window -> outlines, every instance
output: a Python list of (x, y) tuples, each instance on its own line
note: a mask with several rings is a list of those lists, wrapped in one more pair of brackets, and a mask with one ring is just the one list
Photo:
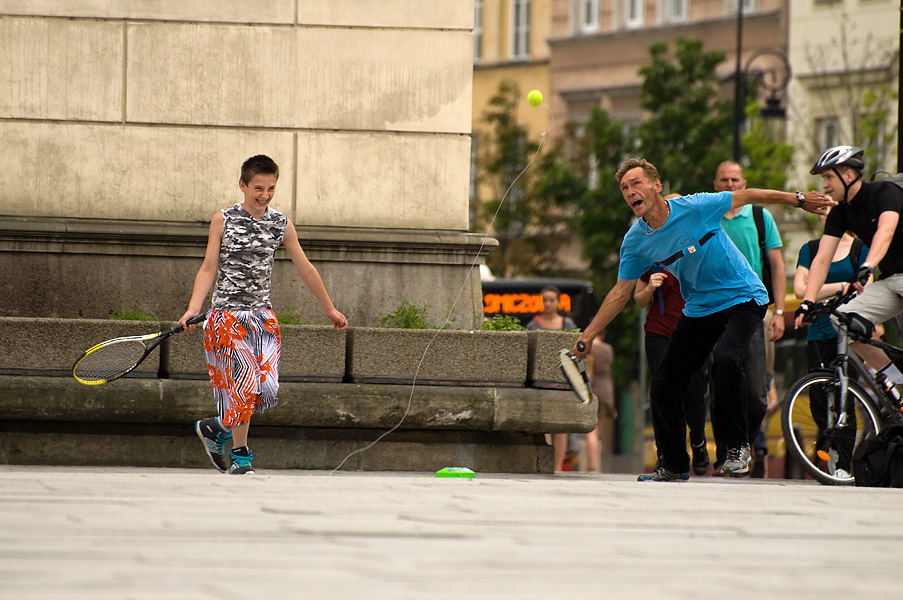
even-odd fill
[(579, 0), (579, 27), (581, 32), (588, 33), (598, 31), (599, 27), (599, 0)]
[[(755, 13), (758, 7), (758, 0), (742, 0), (743, 10), (744, 15)], [(737, 14), (738, 8), (738, 0), (726, 0), (726, 9), (727, 13), (733, 15)]]
[(831, 117), (818, 120), (816, 125), (819, 153), (823, 152), (825, 149), (839, 145), (838, 139), (840, 134), (839, 123), (837, 117)]
[(662, 15), (662, 21), (665, 23), (677, 23), (687, 21), (688, 17), (688, 0), (663, 0)]
[(629, 29), (639, 28), (643, 26), (644, 22), (644, 14), (645, 4), (644, 0), (623, 0), (624, 14), (624, 26)]
[(511, 32), (510, 59), (525, 59), (529, 57), (530, 49), (529, 45), (530, 39), (530, 18), (531, 4), (530, 0), (511, 0)]
[(474, 55), (473, 60), (475, 64), (481, 61), (482, 52), (483, 30), (482, 15), (483, 17), (483, 0), (474, 0), (474, 27), (473, 31), (474, 45)]

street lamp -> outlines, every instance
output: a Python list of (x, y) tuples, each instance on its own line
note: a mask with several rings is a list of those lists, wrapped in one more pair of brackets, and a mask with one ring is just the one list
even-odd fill
[[(750, 75), (755, 75), (758, 86), (769, 92), (765, 105), (760, 111), (760, 115), (764, 118), (786, 118), (786, 110), (783, 108), (778, 94), (787, 88), (791, 75), (791, 68), (786, 54), (778, 50), (764, 49), (751, 54), (742, 71), (738, 69), (735, 90), (734, 125), (734, 160), (740, 162), (740, 130), (745, 107), (746, 85)], [(779, 60), (770, 60), (767, 64), (751, 72), (754, 62), (765, 56), (771, 56)]]

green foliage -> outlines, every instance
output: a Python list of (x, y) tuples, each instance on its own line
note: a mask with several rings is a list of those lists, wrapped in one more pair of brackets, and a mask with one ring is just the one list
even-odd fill
[(643, 80), (641, 106), (651, 114), (639, 127), (641, 155), (658, 167), (666, 192), (688, 193), (711, 190), (715, 170), (721, 161), (729, 158), (733, 132), (732, 101), (719, 97), (716, 67), (726, 58), (722, 51), (704, 52), (702, 41), (697, 39), (677, 39), (674, 62), (668, 58), (668, 46), (666, 42), (654, 42), (650, 48), (651, 62), (639, 70)]
[(299, 308), (295, 306), (288, 306), (282, 312), (275, 314), (280, 324), (289, 325), (309, 325), (311, 324), (309, 320), (302, 316)]
[(526, 329), (517, 318), (509, 315), (494, 315), (493, 317), (482, 322), (482, 330), (487, 331), (522, 331)]
[(158, 319), (154, 316), (143, 312), (124, 303), (123, 303), (107, 318), (110, 320), (122, 320), (145, 321), (157, 321)]
[(430, 305), (425, 303), (423, 306), (415, 306), (407, 300), (404, 300), (394, 313), (381, 316), (380, 321), (380, 327), (387, 328), (416, 329), (429, 329), (431, 326), (426, 318)]
[(749, 127), (741, 138), (744, 155), (742, 160), (744, 176), (747, 181), (747, 187), (756, 188), (781, 190), (785, 189), (787, 182), (787, 168), (792, 165), (795, 152), (794, 147), (787, 143), (776, 139), (775, 135), (770, 131), (768, 123), (762, 117), (758, 116), (759, 108), (758, 104), (753, 104), (751, 109), (747, 110)]
[(862, 91), (862, 98), (863, 114), (859, 122), (860, 145), (864, 150), (865, 168), (864, 172), (867, 178), (876, 171), (884, 169), (883, 160), (891, 149), (892, 141), (896, 139), (897, 135), (889, 135), (891, 124), (891, 107), (896, 105), (898, 94), (889, 84), (883, 84), (875, 89), (866, 87)]
[(487, 264), (496, 275), (504, 277), (559, 274), (558, 250), (569, 238), (570, 231), (567, 217), (557, 210), (552, 200), (537, 192), (534, 185), (535, 169), (524, 170), (536, 154), (539, 145), (527, 139), (526, 129), (518, 124), (518, 106), (524, 102), (518, 84), (504, 79), (483, 116), (483, 120), (489, 128), (489, 134), (483, 133), (480, 139), (485, 139), (477, 163), (481, 183), (489, 184), (495, 197), (482, 205), (480, 218), (474, 230), (485, 231), (492, 222), (492, 233), (500, 245), (487, 258)]
[[(537, 184), (538, 193), (554, 199), (559, 205), (570, 208), (576, 230), (582, 242), (584, 255), (589, 261), (589, 275), (597, 289), (608, 291), (616, 282), (620, 247), (623, 237), (630, 225), (633, 214), (623, 199), (614, 175), (623, 157), (623, 148), (628, 144), (622, 123), (611, 118), (605, 109), (595, 106), (591, 108), (589, 120), (580, 134), (572, 124), (554, 149), (541, 164), (541, 176)], [(638, 309), (635, 303), (630, 303), (608, 326), (606, 336), (615, 349), (613, 373), (618, 386), (627, 386), (633, 377), (638, 343), (637, 335)]]

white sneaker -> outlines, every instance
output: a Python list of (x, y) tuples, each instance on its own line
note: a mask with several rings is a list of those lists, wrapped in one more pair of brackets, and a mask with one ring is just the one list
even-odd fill
[(721, 473), (725, 475), (730, 475), (732, 476), (745, 474), (749, 472), (751, 461), (751, 452), (749, 444), (737, 447), (731, 447), (727, 449), (726, 459), (721, 468)]
[(834, 478), (847, 479), (851, 479), (852, 477), (851, 473), (841, 468), (837, 468), (833, 473)]

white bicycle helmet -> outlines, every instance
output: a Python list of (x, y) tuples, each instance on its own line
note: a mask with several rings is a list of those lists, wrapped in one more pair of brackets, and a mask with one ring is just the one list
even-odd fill
[(861, 172), (864, 167), (863, 152), (862, 148), (850, 146), (835, 146), (825, 151), (814, 165), (810, 172), (812, 175), (817, 175), (828, 169), (835, 168), (841, 166), (846, 166)]
[[(844, 188), (843, 202), (848, 201), (850, 187), (857, 181), (861, 179), (861, 173), (865, 166), (863, 158), (863, 151), (860, 147), (846, 146), (835, 146), (825, 151), (818, 160), (810, 171), (811, 174), (816, 175), (830, 169), (834, 171)], [(844, 180), (837, 168), (842, 166), (852, 168), (856, 172), (856, 176), (849, 184)]]

